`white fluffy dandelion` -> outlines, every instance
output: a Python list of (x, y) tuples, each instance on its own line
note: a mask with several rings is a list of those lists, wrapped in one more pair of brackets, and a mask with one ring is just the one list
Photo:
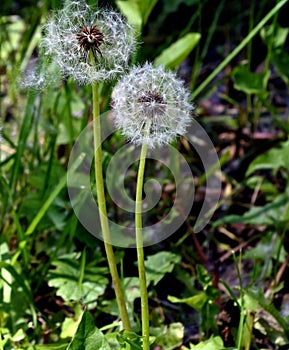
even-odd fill
[[(86, 4), (84, 0), (76, 1), (67, 2), (63, 9), (54, 12), (44, 27), (44, 36), (41, 43), (42, 52), (58, 65), (63, 76), (67, 77), (71, 76), (76, 81), (81, 84), (89, 84), (95, 81), (107, 80), (113, 78), (117, 75), (123, 73), (128, 66), (130, 56), (134, 52), (136, 44), (135, 32), (125, 19), (119, 13), (106, 9), (96, 9)], [(94, 57), (94, 63), (92, 64), (90, 57), (90, 51)]]
[(123, 135), (132, 142), (138, 145), (145, 143), (151, 148), (164, 145), (169, 143), (178, 135), (184, 135), (188, 126), (191, 122), (193, 106), (189, 101), (189, 94), (182, 81), (178, 79), (174, 73), (165, 71), (163, 67), (154, 68), (152, 65), (147, 63), (142, 67), (135, 67), (126, 75), (122, 77), (113, 90), (113, 101), (112, 105), (116, 126), (121, 129)]

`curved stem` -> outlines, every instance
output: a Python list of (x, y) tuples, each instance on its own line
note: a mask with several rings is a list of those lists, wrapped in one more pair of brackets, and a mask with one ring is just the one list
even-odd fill
[[(146, 277), (144, 259), (143, 241), (142, 230), (142, 196), (144, 176), (145, 165), (146, 157), (148, 146), (145, 142), (142, 145), (138, 172), (136, 192), (135, 213), (135, 224), (136, 242), (137, 254), (139, 277), (141, 300), (141, 310), (142, 326), (143, 348), (145, 350), (150, 350), (149, 337), (149, 317), (148, 296), (146, 282)], [(148, 123), (146, 132), (149, 133), (150, 123)]]
[[(100, 117), (98, 87), (97, 81), (92, 84), (93, 104), (93, 125), (94, 147), (94, 156), (95, 176), (97, 197), (100, 220), (105, 248), (110, 272), (112, 279), (121, 320), (123, 324), (123, 329), (130, 331), (131, 329), (122, 286), (117, 269), (115, 257), (111, 243), (111, 239), (106, 206), (103, 177), (102, 166), (101, 130)], [(91, 53), (91, 61), (94, 62), (93, 56)]]

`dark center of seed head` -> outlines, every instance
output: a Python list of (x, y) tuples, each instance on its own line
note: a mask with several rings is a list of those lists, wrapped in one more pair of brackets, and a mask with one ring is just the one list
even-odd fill
[(145, 111), (151, 113), (155, 116), (156, 115), (161, 115), (165, 113), (166, 105), (166, 103), (164, 99), (157, 91), (153, 90), (154, 91), (146, 91), (141, 94), (138, 98), (137, 101), (142, 104)]
[(80, 33), (77, 34), (76, 37), (80, 46), (87, 52), (91, 49), (95, 51), (101, 55), (100, 47), (104, 40), (104, 36), (102, 32), (93, 25), (89, 26), (91, 27), (85, 27), (81, 28)]

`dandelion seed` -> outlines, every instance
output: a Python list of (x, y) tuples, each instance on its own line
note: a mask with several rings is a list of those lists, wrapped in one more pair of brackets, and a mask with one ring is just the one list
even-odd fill
[[(147, 63), (142, 67), (135, 67), (126, 75), (122, 77), (113, 90), (113, 101), (112, 105), (116, 126), (121, 129), (123, 135), (125, 136), (132, 142), (139, 145), (145, 142), (151, 148), (164, 145), (169, 143), (178, 135), (184, 135), (188, 126), (191, 122), (192, 112), (194, 108), (189, 102), (189, 94), (182, 81), (178, 79), (174, 73), (165, 71), (163, 67), (156, 68)], [(149, 122), (149, 132), (145, 131)]]

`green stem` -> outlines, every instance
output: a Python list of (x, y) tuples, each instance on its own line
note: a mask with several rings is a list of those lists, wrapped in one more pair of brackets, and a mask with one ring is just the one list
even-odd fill
[(80, 270), (78, 282), (78, 286), (80, 287), (82, 285), (85, 273), (86, 256), (86, 248), (84, 248), (84, 249), (81, 256), (80, 266)]
[(274, 16), (280, 9), (283, 6), (289, 1), (287, 0), (280, 0), (275, 6), (255, 27), (231, 53), (224, 59), (206, 79), (195, 89), (191, 95), (191, 99), (194, 100), (214, 78), (218, 75), (235, 56), (252, 40), (255, 35), (259, 32), (272, 16)]
[(130, 323), (126, 306), (125, 299), (121, 283), (117, 269), (115, 257), (112, 246), (110, 243), (111, 241), (109, 226), (107, 215), (102, 168), (102, 159), (101, 136), (100, 114), (99, 105), (98, 85), (96, 81), (92, 84), (93, 104), (93, 124), (94, 146), (94, 157), (96, 189), (100, 220), (105, 248), (110, 272), (111, 275), (121, 319), (123, 324), (124, 329), (130, 331), (131, 329)]
[[(135, 213), (135, 222), (136, 242), (137, 254), (139, 277), (141, 300), (141, 310), (142, 326), (143, 348), (145, 350), (150, 350), (149, 337), (149, 317), (148, 296), (146, 282), (146, 277), (144, 259), (143, 241), (142, 230), (142, 193), (143, 189), (144, 173), (146, 157), (148, 146), (145, 142), (142, 145), (138, 172), (136, 192)], [(148, 123), (146, 132), (149, 133), (150, 123)]]

